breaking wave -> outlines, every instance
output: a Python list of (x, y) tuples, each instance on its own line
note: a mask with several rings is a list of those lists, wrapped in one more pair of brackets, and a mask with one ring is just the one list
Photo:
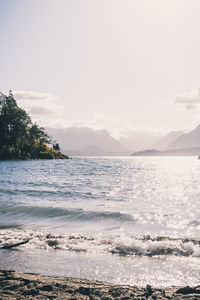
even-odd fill
[(186, 257), (190, 256), (195, 257), (200, 257), (200, 239), (188, 238), (177, 238), (163, 237), (159, 236), (154, 238), (150, 236), (144, 236), (140, 238), (132, 236), (125, 237), (117, 235), (106, 235), (104, 234), (90, 235), (78, 233), (73, 233), (62, 235), (58, 235), (47, 232), (41, 232), (30, 230), (10, 229), (4, 228), (0, 233), (0, 249), (8, 245), (13, 245), (29, 239), (29, 242), (19, 247), (25, 249), (34, 250), (34, 249), (70, 251), (94, 253), (109, 253), (114, 255), (131, 256), (148, 256), (152, 257), (157, 256), (182, 256)]

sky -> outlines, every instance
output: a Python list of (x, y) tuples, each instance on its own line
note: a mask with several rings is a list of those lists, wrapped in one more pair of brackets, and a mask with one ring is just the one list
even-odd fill
[(19, 105), (24, 108), (39, 125), (51, 127), (64, 128), (71, 126), (86, 126), (97, 129), (106, 129), (115, 137), (131, 135), (134, 131), (159, 133), (174, 130), (190, 130), (200, 123), (200, 61), (199, 57), (200, 49), (200, 0), (194, 0), (27, 0), (0, 0), (0, 90), (6, 94), (11, 88)]

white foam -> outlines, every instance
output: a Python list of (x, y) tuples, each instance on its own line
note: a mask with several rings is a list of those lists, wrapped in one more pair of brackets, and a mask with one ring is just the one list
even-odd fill
[(99, 234), (93, 235), (77, 233), (73, 233), (62, 235), (58, 235), (48, 232), (28, 230), (10, 229), (0, 231), (0, 247), (4, 247), (5, 245), (14, 244), (30, 238), (29, 243), (19, 246), (23, 249), (34, 249), (55, 250), (83, 252), (96, 253), (109, 253), (127, 256), (137, 255), (144, 256), (160, 256), (167, 255), (200, 257), (200, 241), (197, 239), (181, 238), (177, 239), (168, 237), (156, 237), (158, 238), (144, 237), (139, 238), (131, 236)]

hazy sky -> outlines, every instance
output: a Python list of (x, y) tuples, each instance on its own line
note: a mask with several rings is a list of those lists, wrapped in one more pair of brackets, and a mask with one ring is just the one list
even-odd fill
[(66, 127), (72, 125), (83, 125), (95, 128), (108, 128), (115, 136), (129, 133), (134, 130), (161, 131), (171, 129), (191, 129), (200, 122), (200, 4), (200, 0), (19, 0), (0, 0), (0, 89), (5, 93), (11, 88), (19, 100), (19, 104), (28, 110), (32, 117), (44, 126)]

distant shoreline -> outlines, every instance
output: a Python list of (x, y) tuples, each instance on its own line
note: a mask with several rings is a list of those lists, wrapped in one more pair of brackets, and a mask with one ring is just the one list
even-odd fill
[(19, 273), (12, 271), (0, 270), (0, 290), (1, 300), (16, 299), (37, 299), (100, 299), (156, 299), (186, 299), (185, 297), (192, 299), (199, 299), (200, 295), (200, 287), (185, 287), (157, 288), (153, 288), (149, 285), (142, 287), (119, 285), (98, 281), (92, 281), (84, 279), (59, 277), (52, 277), (29, 273)]
[(200, 148), (183, 148), (185, 149), (180, 149), (166, 150), (160, 151), (162, 150), (156, 150), (152, 149), (141, 151), (135, 152), (130, 155), (133, 156), (197, 156), (197, 158), (200, 154)]

